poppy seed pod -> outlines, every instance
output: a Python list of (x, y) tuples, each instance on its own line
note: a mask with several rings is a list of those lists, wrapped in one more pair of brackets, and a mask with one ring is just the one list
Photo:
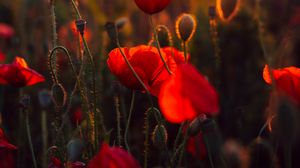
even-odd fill
[(161, 149), (166, 145), (168, 136), (166, 128), (162, 125), (161, 124), (157, 124), (152, 134), (152, 141), (154, 145), (155, 146), (160, 149)]
[(240, 6), (241, 0), (234, 0), (230, 1), (216, 0), (216, 5), (217, 13), (219, 17), (220, 20), (224, 22), (228, 22), (232, 20), (237, 14), (239, 10)]
[(80, 33), (82, 36), (84, 33), (85, 28), (86, 24), (86, 21), (81, 19), (80, 20), (76, 20), (75, 22), (77, 29)]
[(176, 20), (176, 26), (175, 24), (176, 33), (179, 39), (185, 42), (189, 41), (193, 36), (195, 32), (197, 24), (197, 22), (194, 16), (190, 14), (184, 13), (183, 12)]
[[(156, 28), (157, 33), (159, 42), (161, 47), (166, 47), (172, 45), (172, 39), (169, 29), (164, 25), (158, 25)], [(154, 37), (152, 40), (154, 41)]]

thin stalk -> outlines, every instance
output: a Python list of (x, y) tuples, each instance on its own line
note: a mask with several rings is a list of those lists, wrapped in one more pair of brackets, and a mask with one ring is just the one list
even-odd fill
[(44, 168), (48, 167), (47, 166), (47, 153), (48, 139), (48, 135), (47, 120), (47, 114), (45, 110), (42, 110), (41, 119), (42, 136), (43, 147), (43, 151), (42, 164)]
[(187, 62), (187, 54), (186, 41), (181, 42), (183, 43), (184, 59), (186, 64)]
[(121, 123), (121, 113), (119, 107), (120, 109), (120, 105), (119, 98), (118, 96), (115, 96), (114, 100), (115, 99), (116, 116), (117, 120), (117, 144), (120, 148), (121, 146), (121, 125), (120, 127)]
[[(56, 23), (55, 7), (54, 2), (55, 4), (55, 0), (51, 0), (50, 2), (51, 8), (50, 6), (51, 10), (51, 14), (52, 30), (52, 46), (53, 48), (57, 46), (57, 38)], [(54, 57), (51, 63), (50, 61), (50, 64), (56, 64), (56, 52), (54, 53)], [(57, 71), (57, 67), (55, 66), (52, 71), (53, 74), (51, 74), (56, 76)]]
[(160, 47), (160, 43), (159, 42), (157, 33), (155, 27), (153, 23), (152, 15), (150, 15), (150, 23), (153, 30), (154, 35), (154, 39), (156, 42), (156, 46), (161, 59), (165, 67), (169, 74), (173, 74), (172, 73), (167, 64), (165, 60), (162, 55)]
[(32, 142), (31, 135), (30, 131), (29, 118), (28, 110), (23, 109), (24, 113), (25, 111), (26, 128), (28, 140), (31, 153), (31, 155), (33, 162), (34, 168), (37, 168), (37, 165), (35, 156)]
[(129, 127), (131, 120), (132, 113), (134, 105), (135, 99), (135, 91), (132, 91), (132, 96), (130, 106), (129, 113), (126, 126), (124, 136), (124, 141), (126, 149), (130, 154), (130, 148), (128, 144), (128, 133)]

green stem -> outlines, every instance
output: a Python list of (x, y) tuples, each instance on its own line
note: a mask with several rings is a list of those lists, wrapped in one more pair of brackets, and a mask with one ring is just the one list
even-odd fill
[(130, 106), (129, 113), (128, 117), (125, 131), (124, 136), (124, 141), (126, 149), (130, 154), (130, 148), (128, 144), (128, 132), (131, 119), (133, 109), (135, 100), (135, 91), (132, 91), (132, 96)]
[(28, 110), (23, 109), (25, 113), (26, 121), (26, 127), (28, 140), (30, 149), (33, 162), (34, 168), (37, 168), (37, 165), (35, 156), (33, 146), (30, 132), (29, 117)]
[(150, 23), (153, 30), (154, 35), (154, 39), (156, 42), (156, 46), (161, 59), (163, 63), (169, 74), (173, 74), (172, 73), (167, 64), (165, 60), (162, 55), (160, 47), (160, 43), (159, 42), (157, 33), (155, 27), (153, 23), (152, 15), (150, 15)]
[[(51, 14), (52, 30), (52, 39), (53, 37), (52, 42), (53, 48), (57, 46), (57, 38), (56, 23), (55, 7), (54, 3), (55, 3), (54, 1), (56, 0), (52, 0), (50, 1), (51, 9)], [(56, 64), (56, 52), (54, 53), (54, 57), (51, 63), (50, 61), (50, 64)], [(56, 76), (57, 71), (57, 67), (55, 66), (52, 71), (53, 75), (52, 73), (53, 77), (54, 75)]]
[(183, 45), (184, 57), (185, 63), (187, 63), (187, 52), (186, 45), (186, 41), (181, 42), (183, 43)]
[(114, 99), (115, 99), (116, 116), (117, 120), (117, 144), (120, 148), (121, 146), (121, 128), (120, 123), (121, 125), (120, 119), (121, 121), (121, 113), (119, 109), (120, 108), (119, 97), (117, 96), (116, 95)]
[(182, 129), (184, 125), (184, 122), (182, 122), (178, 130), (174, 143), (173, 148), (174, 153), (176, 149), (176, 148), (178, 144), (182, 133)]

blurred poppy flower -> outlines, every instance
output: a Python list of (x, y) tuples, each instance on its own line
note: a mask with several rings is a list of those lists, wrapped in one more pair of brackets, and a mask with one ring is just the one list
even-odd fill
[(77, 107), (73, 112), (71, 118), (71, 119), (73, 123), (73, 124), (77, 125), (81, 123), (83, 119), (83, 114), (80, 107)]
[[(177, 65), (178, 64), (185, 63), (184, 54), (184, 53), (180, 51), (173, 47), (166, 47), (162, 48), (162, 51), (166, 53), (168, 55), (174, 56), (174, 59)], [(190, 56), (188, 53), (187, 56), (187, 62), (190, 58)]]
[[(292, 100), (298, 104), (300, 104), (300, 69), (296, 67), (294, 67), (290, 66), (292, 67), (287, 67), (280, 69), (275, 69), (271, 70), (272, 74), (276, 84), (276, 87), (283, 93), (284, 93), (289, 96)], [(267, 65), (265, 65), (263, 72), (263, 77), (266, 83), (268, 84), (272, 84), (271, 76), (270, 75), (269, 70), (269, 66)]]
[(204, 160), (206, 158), (207, 154), (207, 152), (203, 137), (203, 135), (200, 131), (197, 135), (189, 137), (188, 141), (187, 142), (186, 150), (196, 158), (200, 160)]
[(4, 132), (2, 128), (0, 128), (0, 167), (3, 168), (14, 168), (15, 166), (15, 150), (18, 148), (13, 145), (7, 142)]
[[(166, 70), (156, 48), (151, 46), (140, 45), (135, 47), (129, 48), (122, 48), (122, 49), (130, 63), (143, 82), (153, 95), (157, 96), (159, 92), (161, 86), (164, 81), (168, 79), (171, 75)], [(138, 90), (145, 90), (135, 77), (126, 63), (121, 53), (117, 47), (109, 53), (109, 57), (107, 61), (108, 66), (111, 72), (119, 79), (122, 84), (131, 89)], [(162, 55), (169, 67), (172, 72), (174, 72), (177, 66), (172, 56), (162, 52)]]
[(51, 157), (50, 163), (48, 164), (48, 168), (63, 168), (63, 165), (61, 161), (56, 157)]
[(9, 85), (16, 87), (21, 87), (33, 85), (41, 82), (45, 81), (45, 78), (37, 72), (29, 68), (27, 64), (24, 59), (20, 57), (17, 57), (13, 60), (15, 61), (11, 64), (1, 64), (0, 67), (0, 84)]
[(143, 11), (148, 14), (153, 14), (157, 13), (161, 11), (169, 4), (171, 0), (135, 0), (136, 5)]
[(300, 25), (300, 6), (296, 6), (298, 7), (295, 7), (292, 13), (292, 15), (289, 21), (289, 23), (291, 26), (295, 26)]
[(210, 85), (203, 75), (198, 72), (197, 69), (190, 64), (180, 64), (172, 77), (162, 85), (161, 91), (159, 94), (158, 99), (159, 105), (164, 116), (169, 122), (180, 123), (186, 120), (191, 120), (200, 114), (214, 115), (218, 113), (219, 109), (218, 100), (218, 95), (216, 91), (212, 85)]
[(14, 29), (10, 26), (4, 23), (0, 23), (0, 38), (9, 38), (13, 36), (14, 34)]
[(101, 167), (106, 168), (140, 168), (140, 167), (137, 161), (128, 153), (124, 150), (118, 147), (109, 147), (107, 144), (103, 143), (99, 153), (91, 160), (90, 160), (88, 164), (88, 168), (97, 168)]
[(67, 168), (86, 168), (86, 164), (82, 162), (76, 161), (74, 162), (68, 162), (66, 165)]
[(0, 63), (3, 63), (5, 60), (6, 56), (4, 55), (5, 54), (0, 51)]

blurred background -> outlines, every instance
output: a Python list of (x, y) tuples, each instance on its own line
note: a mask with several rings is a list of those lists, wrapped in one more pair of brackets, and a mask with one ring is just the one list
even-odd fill
[[(229, 167), (285, 167), (282, 160), (284, 142), (278, 142), (267, 129), (263, 130), (261, 138), (257, 139), (258, 133), (273, 112), (270, 106), (271, 87), (265, 83), (262, 77), (262, 71), (265, 64), (269, 63), (275, 68), (290, 66), (300, 67), (300, 0), (266, 0), (262, 1), (248, 0), (242, 0), (237, 13), (233, 19), (227, 23), (222, 22), (218, 17), (214, 18), (217, 24), (216, 30), (218, 39), (219, 54), (221, 59), (219, 70), (215, 69), (215, 47), (212, 39), (210, 25), (209, 7), (215, 5), (215, 1), (209, 0), (172, 0), (169, 6), (160, 13), (153, 15), (155, 24), (162, 24), (168, 27), (172, 35), (175, 48), (182, 50), (180, 43), (175, 34), (175, 21), (178, 15), (184, 12), (194, 14), (197, 19), (197, 28), (195, 34), (188, 46), (188, 51), (191, 56), (191, 62), (214, 84), (220, 95), (221, 110), (220, 114), (216, 119), (224, 148), (224, 153), (228, 152), (228, 158), (233, 153), (235, 157), (228, 159)], [(14, 34), (8, 38), (0, 37), (0, 51), (6, 56), (2, 63), (11, 63), (15, 56), (20, 56), (25, 58), (31, 68), (36, 70), (47, 78), (46, 82), (27, 88), (21, 89), (23, 93), (29, 94), (31, 98), (30, 117), (34, 148), (40, 167), (45, 154), (42, 140), (45, 133), (42, 129), (42, 112), (46, 113), (47, 119), (47, 148), (51, 147), (56, 136), (58, 126), (65, 109), (61, 109), (59, 114), (51, 101), (48, 105), (42, 98), (43, 93), (49, 93), (53, 84), (49, 72), (47, 57), (53, 46), (50, 0), (0, 0), (0, 23), (5, 23), (13, 28)], [(116, 130), (116, 121), (115, 96), (120, 98), (121, 126), (124, 132), (132, 92), (118, 83), (116, 78), (109, 71), (106, 64), (109, 51), (116, 47), (109, 39), (104, 28), (105, 23), (123, 18), (126, 22), (120, 33), (121, 46), (129, 47), (142, 44), (148, 44), (152, 37), (148, 16), (137, 8), (133, 0), (78, 0), (78, 6), (83, 18), (87, 21), (86, 37), (96, 63), (97, 87), (99, 98), (99, 107), (104, 116), (104, 121), (108, 130), (112, 129), (111, 138), (111, 144), (115, 144)], [(19, 148), (17, 160), (19, 167), (28, 167), (32, 164), (25, 132), (25, 128), (21, 126), (23, 116), (18, 108), (19, 98), (19, 89), (8, 86), (0, 86), (0, 97), (1, 126), (4, 130), (10, 142)], [(73, 23), (76, 16), (70, 1), (64, 0), (54, 0), (56, 20), (57, 43), (66, 47), (77, 65), (80, 59), (81, 53), (76, 42), (76, 38), (73, 34), (75, 27)], [(149, 106), (146, 95), (138, 92), (133, 113), (133, 121), (130, 126), (129, 142), (134, 156), (142, 163), (144, 138), (143, 132), (144, 113)], [(59, 77), (68, 95), (72, 92), (75, 79), (71, 74), (71, 68), (64, 53), (58, 53)], [(70, 106), (69, 119), (64, 130), (65, 146), (69, 140), (78, 136), (74, 131), (77, 125), (72, 122), (72, 117), (76, 111), (80, 111), (81, 103), (79, 93), (76, 93)], [(292, 150), (292, 167), (300, 167), (298, 160), (300, 152), (299, 138), (295, 139)], [(185, 160), (189, 167), (200, 167), (208, 164), (207, 158), (204, 164), (197, 161), (198, 157), (192, 154), (188, 154)], [(236, 0), (223, 0), (223, 7), (225, 16), (229, 16), (236, 4)], [(169, 134), (170, 146), (175, 138), (178, 125), (168, 123), (167, 128)], [(150, 155), (150, 167), (162, 165), (160, 155)], [(152, 154), (158, 152), (151, 143), (150, 148)], [(256, 150), (262, 151), (255, 161)], [(258, 13), (257, 4), (261, 7)], [(259, 25), (258, 16), (262, 25)]]

